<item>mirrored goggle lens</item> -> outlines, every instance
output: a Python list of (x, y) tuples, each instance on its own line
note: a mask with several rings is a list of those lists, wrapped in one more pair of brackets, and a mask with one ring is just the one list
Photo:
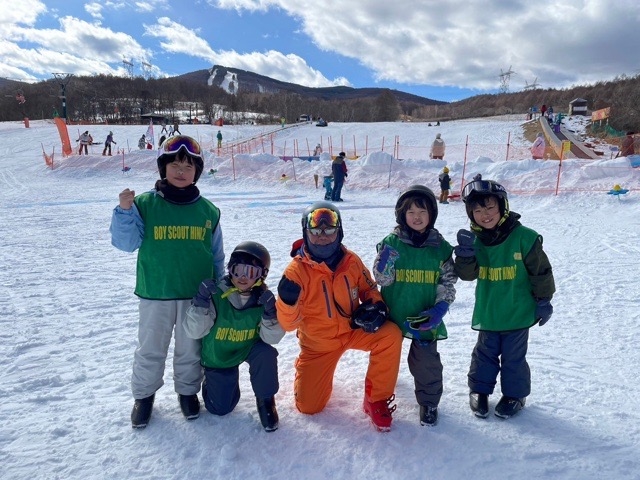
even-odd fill
[(328, 236), (332, 235), (336, 233), (338, 229), (337, 227), (328, 227), (326, 228), (308, 228), (308, 230), (312, 235), (317, 236), (323, 234)]
[(200, 145), (196, 140), (188, 136), (180, 135), (171, 137), (164, 142), (162, 146), (163, 148), (163, 153), (168, 154), (177, 154), (183, 147), (188, 154), (192, 156), (201, 157), (202, 153)]
[(339, 227), (339, 219), (338, 214), (334, 211), (327, 208), (321, 208), (313, 211), (308, 215), (307, 222), (307, 227), (310, 229), (314, 229), (323, 225), (327, 227)]
[(263, 269), (260, 267), (248, 264), (236, 264), (231, 268), (230, 272), (232, 276), (236, 278), (240, 278), (244, 277), (251, 281), (257, 280), (258, 278), (262, 277), (263, 273)]

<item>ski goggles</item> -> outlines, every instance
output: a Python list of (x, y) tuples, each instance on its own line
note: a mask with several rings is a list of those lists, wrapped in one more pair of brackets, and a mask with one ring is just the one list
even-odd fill
[(185, 135), (171, 136), (162, 144), (162, 153), (170, 155), (173, 154), (177, 154), (183, 148), (190, 156), (202, 158), (202, 151), (198, 142), (191, 137)]
[(462, 194), (462, 198), (465, 199), (472, 194), (483, 194), (487, 195), (490, 194), (495, 195), (502, 196), (506, 195), (506, 191), (503, 186), (497, 183), (492, 181), (482, 180), (475, 180), (468, 183), (463, 189)]
[[(328, 208), (319, 208), (314, 210), (307, 215), (307, 229), (311, 231), (320, 229), (318, 228), (322, 226), (329, 227), (325, 229), (325, 233), (330, 234), (334, 233), (340, 225), (340, 220), (337, 212)], [(320, 233), (311, 232), (315, 235)], [(334, 230), (330, 233), (328, 231), (330, 230)]]
[(308, 228), (309, 233), (313, 235), (314, 236), (319, 236), (323, 234), (327, 236), (329, 236), (333, 235), (337, 232), (338, 228), (339, 227), (332, 227), (322, 228), (318, 227), (316, 228)]
[(229, 269), (229, 273), (235, 278), (238, 279), (245, 278), (250, 281), (255, 281), (263, 276), (264, 270), (262, 267), (257, 266), (249, 264), (235, 264)]

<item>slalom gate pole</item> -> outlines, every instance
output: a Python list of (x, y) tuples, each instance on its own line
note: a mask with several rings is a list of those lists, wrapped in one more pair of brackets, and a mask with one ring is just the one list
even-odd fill
[(505, 161), (508, 161), (510, 145), (510, 132), (508, 132), (508, 136), (506, 150), (506, 156)]
[(560, 158), (558, 170), (557, 181), (556, 186), (555, 193), (556, 197), (558, 195), (560, 178), (562, 165), (563, 155), (564, 157), (564, 152), (562, 152)]
[(234, 145), (231, 145), (231, 151), (232, 163), (233, 177), (234, 181), (236, 180), (235, 163), (235, 158), (234, 149), (235, 149)]
[(461, 181), (461, 185), (460, 189), (461, 197), (462, 199), (462, 193), (464, 186), (464, 181), (467, 162), (467, 157), (468, 139), (468, 135), (466, 136), (465, 147), (464, 158), (463, 165), (463, 169)]

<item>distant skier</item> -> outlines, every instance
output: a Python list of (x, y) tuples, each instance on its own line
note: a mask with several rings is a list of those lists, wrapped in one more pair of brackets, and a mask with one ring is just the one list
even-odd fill
[(80, 142), (78, 155), (82, 155), (83, 148), (84, 150), (85, 155), (88, 155), (88, 145), (92, 143), (92, 138), (88, 131), (86, 131), (75, 141)]
[(104, 157), (108, 151), (108, 156), (112, 156), (111, 143), (116, 144), (118, 143), (114, 141), (113, 137), (113, 133), (114, 132), (110, 131), (105, 141), (104, 148), (102, 154)]

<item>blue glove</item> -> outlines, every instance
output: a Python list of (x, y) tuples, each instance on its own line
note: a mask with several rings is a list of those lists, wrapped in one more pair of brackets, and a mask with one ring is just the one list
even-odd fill
[(290, 280), (285, 276), (283, 276), (280, 281), (278, 287), (278, 294), (280, 299), (286, 304), (292, 306), (296, 304), (298, 300), (301, 290), (301, 286), (294, 282)]
[(537, 301), (535, 312), (535, 317), (538, 322), (539, 326), (543, 326), (551, 317), (553, 313), (553, 307), (550, 302), (551, 300), (547, 298), (542, 298)]
[(210, 308), (211, 302), (211, 296), (215, 293), (217, 289), (215, 281), (211, 279), (203, 280), (200, 285), (197, 293), (192, 300), (192, 305), (199, 307), (206, 308)]
[(399, 256), (399, 252), (390, 246), (385, 244), (379, 253), (376, 261), (374, 265), (374, 276), (379, 285), (384, 287), (393, 284), (395, 280), (395, 263)]
[(454, 251), (457, 257), (471, 257), (475, 256), (475, 250), (474, 245), (475, 235), (471, 232), (464, 229), (460, 229), (457, 234), (458, 245), (454, 247)]
[(431, 308), (421, 312), (417, 317), (407, 317), (408, 327), (413, 330), (426, 331), (435, 329), (442, 323), (444, 315), (447, 313), (449, 306), (448, 302), (440, 301)]
[(258, 304), (264, 307), (263, 315), (263, 319), (270, 320), (277, 318), (276, 305), (276, 300), (274, 295), (269, 289), (265, 289), (258, 299)]

